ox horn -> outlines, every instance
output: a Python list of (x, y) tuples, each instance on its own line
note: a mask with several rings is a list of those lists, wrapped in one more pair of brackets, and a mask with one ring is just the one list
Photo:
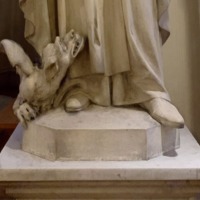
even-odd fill
[(10, 63), (13, 67), (17, 67), (22, 73), (28, 76), (32, 73), (34, 69), (32, 61), (30, 59), (27, 54), (26, 54), (21, 46), (15, 42), (11, 40), (5, 39), (0, 42), (0, 52), (2, 52), (6, 54)]

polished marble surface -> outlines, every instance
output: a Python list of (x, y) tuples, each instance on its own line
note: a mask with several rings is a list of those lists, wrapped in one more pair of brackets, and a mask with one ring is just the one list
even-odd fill
[(200, 147), (191, 134), (186, 128), (180, 131), (181, 139), (181, 148), (174, 152), (146, 161), (119, 161), (115, 162), (105, 161), (79, 161), (75, 162), (71, 161), (67, 162), (56, 161), (54, 162), (48, 161), (21, 151), (20, 147), (22, 135), (21, 134), (21, 128), (19, 125), (0, 155), (0, 181), (45, 181), (49, 180), (64, 181), (79, 181), (90, 180), (94, 181), (101, 180), (174, 180), (200, 180)]

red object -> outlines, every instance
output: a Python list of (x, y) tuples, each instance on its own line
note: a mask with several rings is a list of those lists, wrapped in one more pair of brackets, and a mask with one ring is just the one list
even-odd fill
[[(12, 107), (15, 100), (15, 99), (5, 97), (7, 102), (6, 103), (4, 106), (0, 106), (0, 130), (14, 130), (16, 127), (18, 123), (18, 120), (16, 116), (14, 115)], [(3, 96), (0, 96), (0, 98), (3, 98)]]
[[(15, 100), (16, 99), (9, 99), (7, 103), (2, 107), (0, 109), (0, 153), (1, 151), (11, 135), (16, 127), (18, 123), (18, 120), (16, 116), (14, 115), (12, 107)], [(2, 96), (1, 97), (2, 99)]]

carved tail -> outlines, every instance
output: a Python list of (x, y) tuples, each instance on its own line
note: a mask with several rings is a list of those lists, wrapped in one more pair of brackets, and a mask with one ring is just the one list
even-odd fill
[(10, 63), (12, 66), (17, 68), (17, 71), (20, 75), (23, 74), (28, 76), (29, 75), (33, 72), (34, 69), (33, 64), (29, 57), (28, 56), (24, 51), (20, 45), (13, 41), (11, 40), (5, 39), (0, 42), (0, 52), (2, 52), (6, 54)]

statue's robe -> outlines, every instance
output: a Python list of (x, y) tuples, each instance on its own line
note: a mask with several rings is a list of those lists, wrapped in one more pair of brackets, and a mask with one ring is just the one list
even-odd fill
[(25, 32), (26, 39), (33, 45), (40, 55), (42, 55), (42, 49), (49, 43), (54, 41), (56, 35), (62, 36), (71, 29), (74, 29), (86, 37), (86, 46), (71, 68), (68, 75), (70, 79), (61, 90), (66, 93), (65, 97), (78, 93), (82, 93), (87, 96), (95, 103), (106, 106), (111, 105), (126, 105), (140, 103), (157, 97), (169, 100), (169, 97), (163, 83), (162, 68), (163, 66), (161, 48), (169, 36), (168, 21), (168, 12), (169, 0), (56, 0), (20, 0), (20, 5), (24, 13), (26, 21)]

